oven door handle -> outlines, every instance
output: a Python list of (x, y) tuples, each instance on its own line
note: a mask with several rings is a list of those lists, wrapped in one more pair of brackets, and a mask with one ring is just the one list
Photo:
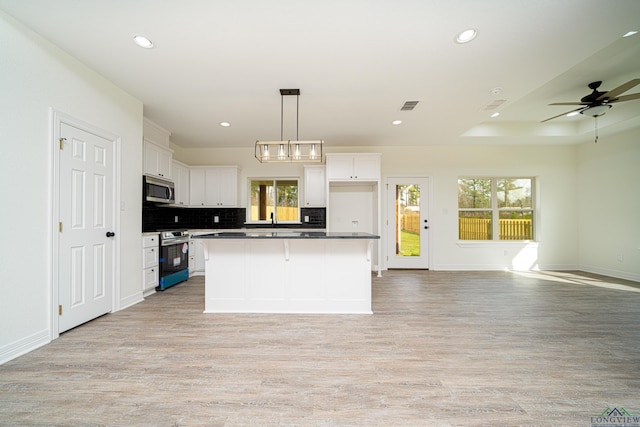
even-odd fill
[(189, 243), (189, 239), (176, 239), (174, 240), (173, 240), (161, 242), (161, 246), (167, 246), (176, 245), (180, 244)]

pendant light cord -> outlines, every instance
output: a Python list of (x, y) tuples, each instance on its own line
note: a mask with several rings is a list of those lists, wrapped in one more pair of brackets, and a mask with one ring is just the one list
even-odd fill
[(598, 135), (598, 118), (596, 115), (595, 120), (595, 141), (593, 142), (597, 143), (598, 141), (599, 136)]

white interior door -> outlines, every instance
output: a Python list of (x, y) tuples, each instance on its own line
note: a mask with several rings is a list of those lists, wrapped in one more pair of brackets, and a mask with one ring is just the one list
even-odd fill
[(65, 123), (60, 123), (61, 145), (59, 155), (58, 201), (59, 213), (58, 260), (58, 329), (60, 333), (111, 311), (113, 306), (114, 276), (114, 230), (115, 225), (114, 204), (114, 179), (115, 175), (114, 142)]
[(387, 184), (387, 240), (388, 244), (387, 269), (429, 269), (428, 244), (428, 204), (429, 178), (423, 177), (411, 178), (388, 178)]

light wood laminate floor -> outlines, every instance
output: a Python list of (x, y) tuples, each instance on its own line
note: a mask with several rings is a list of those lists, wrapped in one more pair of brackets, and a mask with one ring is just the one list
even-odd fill
[(137, 306), (100, 318), (68, 332), (50, 344), (0, 366), (0, 426), (97, 426), (268, 426), (273, 425), (328, 426), (590, 426), (590, 418), (608, 408), (623, 407), (632, 414), (640, 414), (640, 284), (582, 273), (554, 273), (387, 271), (382, 278), (373, 277), (373, 315), (315, 315), (203, 314), (204, 281), (199, 277), (152, 296)]

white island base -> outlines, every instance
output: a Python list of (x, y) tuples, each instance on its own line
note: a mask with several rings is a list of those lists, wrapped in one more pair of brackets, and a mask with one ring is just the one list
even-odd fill
[(373, 240), (365, 238), (352, 239), (284, 238), (208, 238), (202, 235), (205, 257), (205, 313), (320, 313), (371, 314), (371, 257)]

